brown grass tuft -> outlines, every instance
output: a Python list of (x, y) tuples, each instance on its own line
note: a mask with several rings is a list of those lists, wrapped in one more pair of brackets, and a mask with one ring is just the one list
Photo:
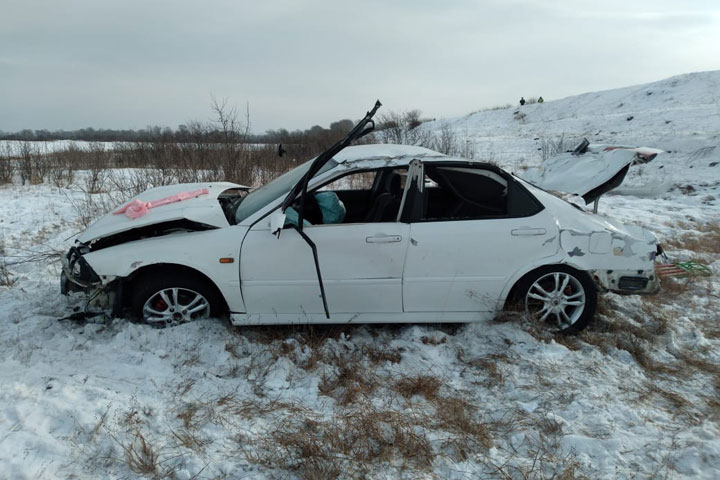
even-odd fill
[(375, 391), (378, 385), (374, 378), (360, 365), (356, 362), (348, 363), (344, 362), (338, 366), (336, 373), (328, 375), (323, 374), (318, 389), (321, 394), (335, 398), (340, 405), (345, 406), (356, 402), (360, 396), (367, 398)]
[(438, 378), (427, 375), (420, 375), (418, 376), (403, 378), (397, 381), (394, 385), (395, 390), (406, 399), (410, 399), (415, 396), (422, 396), (428, 401), (437, 399), (438, 393), (442, 383)]
[(135, 434), (133, 441), (128, 445), (123, 446), (125, 457), (126, 465), (135, 473), (143, 475), (151, 475), (154, 477), (159, 477), (163, 476), (159, 470), (158, 455), (138, 429)]

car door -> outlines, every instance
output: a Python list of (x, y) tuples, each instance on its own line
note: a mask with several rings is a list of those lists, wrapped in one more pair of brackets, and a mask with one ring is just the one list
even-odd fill
[(557, 228), (541, 204), (510, 176), (493, 167), (440, 165), (424, 164), (425, 179), (422, 183), (422, 214), (410, 224), (410, 240), (403, 279), (403, 299), (405, 312), (489, 312), (496, 309), (500, 297), (511, 276), (520, 269), (540, 259), (556, 253), (558, 243), (551, 240), (557, 236)]
[[(382, 221), (305, 225), (303, 231), (316, 247), (319, 268), (321, 272), (331, 320), (334, 313), (402, 313), (402, 276), (410, 229), (409, 224), (399, 222), (395, 214), (391, 221)], [(301, 320), (304, 314), (323, 314), (324, 310), (319, 282), (311, 248), (298, 231), (292, 228), (283, 228), (278, 238), (272, 234), (267, 217), (251, 227), (242, 244), (240, 263), (241, 286), (248, 314), (297, 314)], [(346, 190), (341, 193), (345, 199), (363, 197), (358, 193), (353, 194)], [(358, 218), (358, 212), (348, 212), (350, 220)]]

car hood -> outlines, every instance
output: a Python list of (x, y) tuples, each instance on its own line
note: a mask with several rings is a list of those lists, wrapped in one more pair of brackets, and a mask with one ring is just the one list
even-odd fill
[[(184, 219), (216, 227), (223, 227), (229, 224), (217, 199), (220, 194), (229, 189), (247, 189), (247, 187), (229, 182), (213, 182), (211, 183), (192, 183), (163, 186), (149, 189), (109, 212), (92, 224), (77, 237), (78, 241), (85, 243), (114, 234), (150, 225)], [(119, 208), (137, 200), (144, 202), (152, 202), (185, 192), (192, 192), (207, 188), (208, 193), (184, 200), (159, 206), (149, 209), (145, 215), (133, 219), (124, 214), (114, 214)]]
[(602, 194), (618, 186), (624, 178), (630, 165), (634, 162), (638, 155), (637, 151), (621, 148), (611, 150), (589, 151), (581, 155), (566, 153), (554, 156), (546, 160), (541, 167), (531, 168), (518, 175), (525, 180), (544, 189), (574, 194), (583, 197), (586, 203), (590, 203)]

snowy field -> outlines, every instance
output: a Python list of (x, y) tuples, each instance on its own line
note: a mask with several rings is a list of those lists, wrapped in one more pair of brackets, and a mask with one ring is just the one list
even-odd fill
[[(479, 478), (720, 478), (720, 282), (719, 278), (665, 280), (663, 293), (649, 297), (603, 296), (595, 322), (576, 337), (554, 337), (513, 315), (478, 324), (234, 328), (218, 319), (159, 330), (119, 318), (90, 324), (58, 320), (81, 300), (60, 296), (58, 252), (65, 251), (81, 228), (84, 195), (78, 188), (60, 189), (47, 184), (0, 186), (0, 252), (7, 270), (0, 270), (0, 479), (156, 478), (189, 479), (396, 478), (474, 479)], [(649, 85), (596, 93), (523, 107), (520, 120), (515, 108), (482, 112), (448, 122), (474, 145), (477, 152), (514, 171), (541, 161), (540, 142), (587, 136), (593, 142), (650, 146), (667, 150), (649, 164), (633, 167), (619, 194), (604, 196), (599, 213), (654, 230), (673, 260), (695, 259), (720, 270), (720, 71), (682, 76)]]

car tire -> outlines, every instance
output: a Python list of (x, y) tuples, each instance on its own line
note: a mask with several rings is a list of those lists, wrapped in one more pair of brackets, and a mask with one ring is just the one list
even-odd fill
[(539, 269), (526, 276), (520, 284), (518, 290), (518, 299), (527, 316), (530, 320), (550, 327), (554, 332), (563, 333), (573, 333), (584, 329), (589, 323), (594, 315), (597, 302), (597, 288), (589, 275), (584, 272), (562, 265), (554, 265)]
[(204, 319), (221, 313), (222, 302), (216, 289), (205, 280), (186, 272), (154, 272), (136, 279), (130, 301), (130, 305), (132, 316), (141, 321), (157, 327), (173, 326), (192, 321)]

